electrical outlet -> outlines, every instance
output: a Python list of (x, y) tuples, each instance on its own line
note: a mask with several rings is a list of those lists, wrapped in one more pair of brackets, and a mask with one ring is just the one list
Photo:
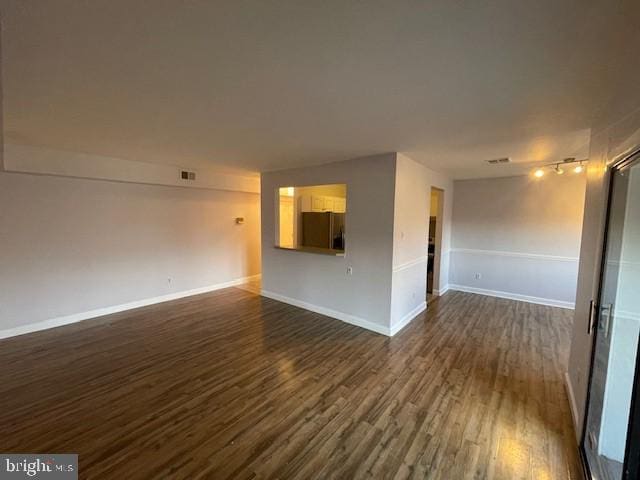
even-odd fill
[(349, 275), (353, 275), (353, 267), (349, 266), (348, 268), (347, 266), (347, 274)]
[(475, 273), (475, 279), (478, 280), (482, 278), (482, 277), (481, 273)]

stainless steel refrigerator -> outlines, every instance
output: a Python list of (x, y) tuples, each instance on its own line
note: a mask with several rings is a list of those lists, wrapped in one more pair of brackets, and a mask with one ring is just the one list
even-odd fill
[(344, 250), (345, 218), (345, 213), (321, 212), (302, 212), (302, 246), (340, 250)]

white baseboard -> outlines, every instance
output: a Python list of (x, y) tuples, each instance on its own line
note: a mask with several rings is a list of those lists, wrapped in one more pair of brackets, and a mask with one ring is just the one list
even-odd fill
[(417, 316), (421, 313), (426, 310), (427, 306), (426, 300), (424, 301), (413, 310), (404, 316), (400, 321), (390, 327), (390, 336), (394, 336), (413, 320)]
[(340, 320), (353, 325), (385, 335), (392, 336), (389, 328), (369, 321), (359, 317), (349, 314), (330, 309), (292, 298), (273, 292), (262, 290), (262, 296), (285, 303), (317, 313)]
[(448, 289), (458, 291), (478, 294), (495, 297), (543, 305), (556, 307), (573, 310), (575, 306), (574, 302), (569, 302), (532, 296), (518, 294), (507, 292), (485, 289), (454, 284), (448, 285)]
[(569, 377), (568, 372), (564, 372), (564, 383), (569, 402), (573, 423), (575, 437), (579, 440), (581, 434), (582, 428), (578, 421), (578, 414), (577, 405), (571, 382)]
[(79, 322), (85, 320), (124, 311), (191, 296), (210, 292), (239, 285), (260, 278), (260, 274), (252, 276), (244, 277), (227, 282), (150, 298), (130, 302), (114, 306), (106, 307), (55, 318), (8, 329), (0, 330), (0, 339), (12, 337)]
[(433, 289), (433, 294), (436, 296), (441, 296), (445, 294), (450, 288), (450, 286), (449, 285), (445, 285), (442, 289)]

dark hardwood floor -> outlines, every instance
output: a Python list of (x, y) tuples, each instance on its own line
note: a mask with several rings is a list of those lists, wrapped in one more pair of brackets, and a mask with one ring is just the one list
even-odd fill
[(581, 478), (562, 375), (567, 362), (572, 311), (451, 291), (433, 302), (428, 310), (392, 339), (353, 326), (233, 288), (0, 341), (0, 452), (79, 453), (80, 478), (108, 479), (187, 478), (425, 478), (462, 479), (466, 478), (555, 480)]

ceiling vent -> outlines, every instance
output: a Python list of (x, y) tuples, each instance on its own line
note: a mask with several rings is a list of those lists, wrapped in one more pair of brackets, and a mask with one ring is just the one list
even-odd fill
[(488, 160), (486, 162), (491, 165), (502, 164), (510, 163), (511, 161), (511, 159), (507, 157), (503, 157), (505, 158), (500, 158)]
[(186, 180), (195, 180), (196, 178), (196, 174), (195, 172), (185, 171), (181, 171), (181, 179)]

